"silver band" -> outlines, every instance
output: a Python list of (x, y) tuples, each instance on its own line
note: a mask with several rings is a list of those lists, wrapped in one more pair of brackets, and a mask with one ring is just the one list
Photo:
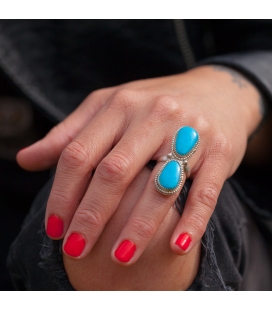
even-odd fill
[(184, 170), (187, 180), (190, 176), (190, 173), (191, 171), (187, 161), (184, 161)]

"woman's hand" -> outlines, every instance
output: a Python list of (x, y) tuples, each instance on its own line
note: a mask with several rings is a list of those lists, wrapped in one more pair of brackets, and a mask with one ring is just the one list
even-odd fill
[(144, 291), (186, 290), (192, 283), (198, 272), (201, 253), (201, 245), (200, 241), (188, 255), (176, 256), (169, 247), (169, 241), (175, 227), (180, 219), (180, 214), (174, 206), (171, 206), (155, 234), (137, 263), (125, 268), (121, 268), (112, 261), (109, 253), (126, 222), (143, 192), (151, 172), (148, 167), (144, 167), (134, 179), (127, 189), (120, 202), (116, 211), (109, 221), (92, 250), (84, 259), (78, 260), (71, 259), (63, 254), (63, 263), (70, 282), (74, 289), (78, 290), (115, 291), (115, 290)]
[[(48, 202), (45, 221), (48, 235), (54, 239), (64, 238), (64, 252), (71, 257), (80, 259), (88, 254), (96, 242), (108, 221), (114, 213), (129, 185), (150, 159), (155, 160), (171, 151), (171, 145), (174, 134), (181, 126), (191, 126), (198, 131), (201, 141), (197, 150), (188, 161), (193, 181), (183, 214), (170, 240), (171, 249), (178, 254), (184, 254), (190, 251), (200, 240), (215, 206), (224, 181), (234, 173), (243, 158), (247, 144), (247, 139), (261, 121), (259, 102), (260, 96), (256, 88), (236, 72), (224, 67), (203, 66), (179, 75), (132, 82), (116, 87), (94, 91), (70, 116), (57, 126), (42, 140), (20, 152), (17, 157), (18, 162), (24, 169), (33, 170), (50, 167), (58, 161), (55, 179)], [(158, 163), (151, 174), (143, 192), (116, 241), (112, 251), (112, 259), (119, 264), (133, 264), (140, 256), (155, 233), (177, 197), (178, 193), (166, 196), (158, 192), (153, 181), (163, 163)], [(180, 235), (185, 235), (186, 246), (175, 244)], [(118, 253), (122, 252), (123, 263), (115, 256), (116, 248)], [(94, 173), (91, 183), (89, 177)]]

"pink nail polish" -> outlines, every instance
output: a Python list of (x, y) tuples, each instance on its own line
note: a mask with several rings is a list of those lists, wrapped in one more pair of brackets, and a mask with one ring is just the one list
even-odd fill
[(191, 242), (191, 237), (186, 233), (184, 233), (180, 235), (177, 239), (175, 243), (177, 245), (183, 250), (186, 251), (189, 246)]
[(72, 233), (67, 239), (66, 244), (65, 242), (64, 249), (65, 253), (69, 255), (69, 256), (76, 257), (80, 256), (84, 249), (86, 243), (84, 238), (81, 234), (77, 233)]
[(115, 252), (115, 256), (119, 261), (124, 262), (129, 262), (132, 257), (133, 256), (136, 249), (136, 247), (134, 243), (129, 240), (124, 240), (118, 247)]
[(62, 220), (57, 216), (55, 215), (51, 215), (48, 219), (46, 231), (47, 235), (52, 238), (59, 238), (63, 235), (64, 229), (64, 224)]

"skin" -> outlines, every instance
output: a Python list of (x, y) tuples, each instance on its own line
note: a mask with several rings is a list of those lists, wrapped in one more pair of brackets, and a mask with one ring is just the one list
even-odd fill
[[(243, 159), (246, 150), (248, 138), (257, 127), (261, 120), (260, 95), (257, 89), (240, 74), (228, 68), (213, 66), (203, 66), (178, 75), (137, 81), (114, 87), (95, 91), (65, 120), (50, 131), (44, 139), (18, 153), (17, 160), (20, 166), (31, 171), (49, 168), (58, 162), (55, 179), (47, 206), (45, 224), (51, 214), (56, 214), (64, 221), (64, 244), (71, 233), (78, 232), (85, 238), (86, 246), (78, 259), (84, 259), (95, 245), (105, 226), (116, 210), (128, 187), (149, 160), (155, 160), (171, 151), (172, 137), (179, 128), (186, 125), (194, 128), (198, 131), (201, 141), (198, 149), (188, 161), (193, 182), (182, 217), (178, 222), (170, 239), (170, 246), (173, 252), (180, 255), (188, 254), (200, 241), (210, 217), (213, 212), (221, 189), (225, 180), (233, 174)], [(111, 256), (113, 261), (121, 265), (132, 265), (139, 259), (163, 221), (177, 197), (178, 193), (167, 196), (158, 193), (154, 184), (154, 178), (163, 163), (158, 163), (152, 172), (142, 193), (112, 246)], [(121, 241), (129, 239), (137, 246), (134, 255), (128, 263), (120, 263), (113, 254)], [(174, 243), (182, 232), (189, 234), (192, 240), (186, 252)], [(91, 183), (89, 177), (96, 169)]]
[(179, 214), (174, 206), (171, 207), (155, 235), (147, 247), (140, 259), (134, 264), (125, 268), (116, 264), (111, 260), (110, 255), (111, 249), (115, 242), (115, 238), (119, 235), (122, 229), (134, 208), (137, 201), (143, 193), (151, 172), (147, 167), (144, 167), (129, 186), (126, 192), (122, 198), (118, 208), (107, 224), (91, 252), (83, 260), (75, 260), (63, 255), (64, 265), (70, 282), (75, 290), (100, 290), (98, 291), (117, 290), (147, 291), (154, 290), (160, 291), (168, 290), (172, 291), (181, 290), (186, 290), (192, 283), (197, 273), (200, 259), (200, 244), (199, 242), (188, 255), (178, 256), (173, 253), (169, 246), (169, 240), (174, 229), (180, 218)]

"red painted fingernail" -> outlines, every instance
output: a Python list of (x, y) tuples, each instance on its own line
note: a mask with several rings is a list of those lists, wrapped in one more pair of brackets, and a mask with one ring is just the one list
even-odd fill
[(115, 256), (119, 261), (124, 262), (129, 262), (132, 257), (133, 256), (136, 249), (136, 247), (134, 243), (128, 240), (124, 240), (119, 246), (116, 250), (115, 252)]
[(68, 238), (64, 246), (64, 249), (65, 253), (73, 257), (77, 257), (80, 256), (85, 247), (86, 242), (85, 241), (84, 237), (81, 234), (77, 233), (72, 233)]
[(189, 246), (191, 242), (191, 237), (186, 233), (182, 234), (177, 238), (177, 239), (175, 243), (177, 245), (183, 250), (185, 251)]
[(60, 238), (63, 234), (64, 228), (64, 224), (62, 220), (57, 216), (55, 215), (51, 215), (48, 219), (46, 231), (47, 235), (52, 238)]

